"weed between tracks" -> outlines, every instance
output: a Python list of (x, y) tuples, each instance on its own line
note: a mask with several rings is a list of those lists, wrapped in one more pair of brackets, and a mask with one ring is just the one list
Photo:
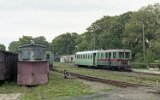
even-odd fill
[(11, 82), (6, 82), (6, 83), (1, 85), (0, 88), (0, 93), (5, 93), (3, 94), (12, 93), (22, 93), (22, 100), (43, 100), (41, 99), (50, 100), (57, 100), (57, 98), (65, 96), (74, 96), (86, 94), (90, 94), (94, 92), (87, 88), (89, 87), (89, 86), (78, 81), (71, 79), (63, 79), (63, 75), (61, 74), (51, 72), (50, 75), (49, 79), (49, 83), (44, 85), (34, 86), (36, 87), (30, 87), (20, 86), (15, 83)]
[(65, 70), (65, 69), (69, 71), (82, 74), (95, 76), (109, 79), (124, 81), (134, 83), (145, 84), (152, 85), (156, 85), (160, 86), (160, 76), (149, 75), (143, 74), (138, 74), (130, 72), (126, 72), (110, 71), (106, 70), (94, 69), (95, 70), (88, 68), (80, 68), (73, 65), (75, 64), (71, 63), (65, 63), (67, 64), (63, 63), (56, 62), (54, 63), (56, 67), (54, 68), (61, 70)]

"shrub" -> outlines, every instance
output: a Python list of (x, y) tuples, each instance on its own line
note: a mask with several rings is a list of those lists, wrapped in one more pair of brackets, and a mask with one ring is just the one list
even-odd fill
[(146, 64), (142, 63), (134, 63), (130, 66), (132, 66), (132, 68), (141, 69), (147, 69), (148, 67)]

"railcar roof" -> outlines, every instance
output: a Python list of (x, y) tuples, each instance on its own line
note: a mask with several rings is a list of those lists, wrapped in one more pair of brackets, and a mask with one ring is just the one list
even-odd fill
[(131, 52), (131, 50), (127, 49), (111, 49), (107, 50), (99, 50), (89, 51), (85, 51), (74, 53), (77, 54), (88, 54), (102, 52), (102, 53), (105, 52), (118, 52), (116, 51), (123, 52)]
[(32, 46), (37, 46), (46, 48), (46, 46), (38, 44), (27, 44), (25, 45), (19, 46), (19, 48), (27, 47)]

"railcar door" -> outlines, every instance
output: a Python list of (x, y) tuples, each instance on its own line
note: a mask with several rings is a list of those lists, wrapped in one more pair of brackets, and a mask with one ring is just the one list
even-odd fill
[(96, 66), (96, 53), (93, 53), (93, 66)]
[(111, 52), (109, 52), (108, 55), (108, 64), (110, 68), (111, 66)]

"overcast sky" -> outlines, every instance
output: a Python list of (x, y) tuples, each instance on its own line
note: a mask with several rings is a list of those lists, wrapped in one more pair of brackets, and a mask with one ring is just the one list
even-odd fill
[(106, 15), (118, 15), (128, 11), (136, 11), (142, 7), (143, 6), (147, 6), (148, 4), (152, 4), (160, 2), (160, 0), (0, 0), (0, 43), (5, 44), (7, 47), (11, 41), (16, 41), (21, 37), (24, 35), (36, 37), (39, 36), (45, 36), (50, 43), (54, 37), (67, 32), (76, 32), (80, 34), (86, 31), (87, 26), (88, 27), (95, 21)]

